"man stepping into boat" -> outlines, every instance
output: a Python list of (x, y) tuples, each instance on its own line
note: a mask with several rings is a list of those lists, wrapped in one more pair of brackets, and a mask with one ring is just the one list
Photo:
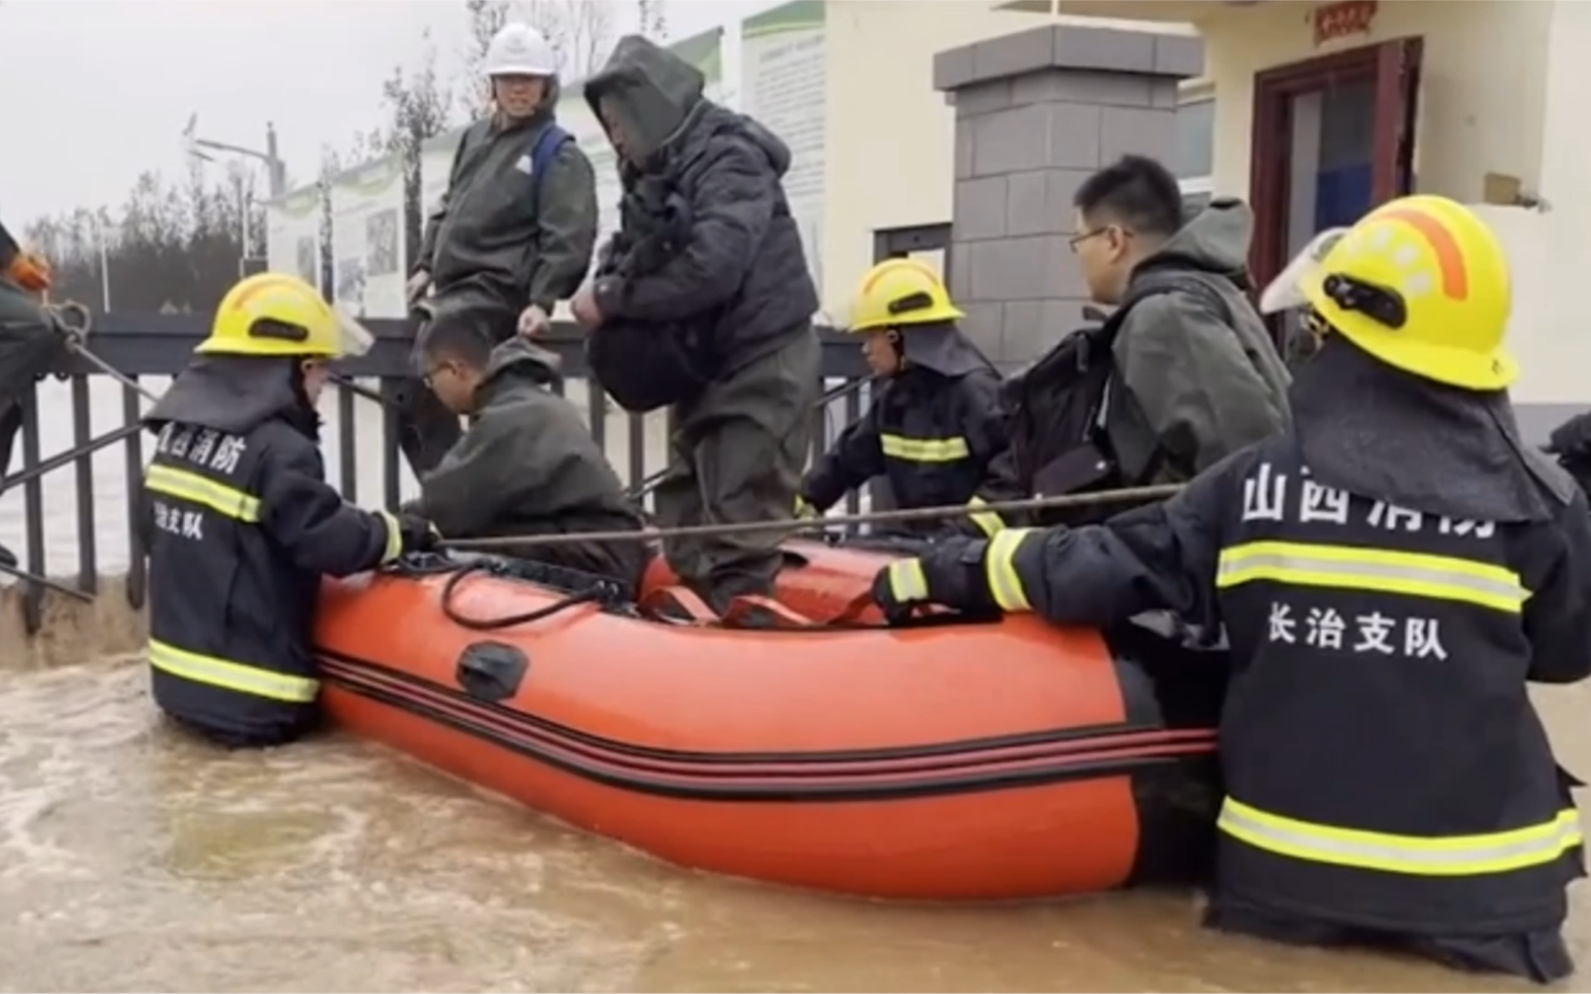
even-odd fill
[(925, 600), (966, 609), (1032, 610), (1054, 624), (1101, 626), (1147, 610), (1169, 609), (1200, 623), (1224, 624), (1235, 662), (1219, 736), (1227, 796), (1219, 817), (1219, 870), (1206, 924), (1290, 943), (1387, 943), (1462, 967), (1554, 981), (1574, 970), (1562, 935), (1568, 882), (1584, 875), (1580, 823), (1569, 788), (1579, 783), (1557, 765), (1525, 683), (1572, 683), (1591, 675), (1591, 525), (1585, 496), (1564, 471), (1519, 441), (1507, 390), (1519, 368), (1503, 344), (1512, 301), (1506, 255), (1494, 234), (1471, 210), (1444, 198), (1417, 195), (1382, 205), (1349, 230), (1326, 232), (1266, 292), (1267, 311), (1298, 305), (1322, 341), (1318, 353), (1298, 369), (1291, 391), (1293, 428), (1221, 461), (1173, 499), (1087, 528), (1003, 531), (989, 542), (959, 539), (918, 559), (897, 561), (878, 575), (874, 596), (891, 616)]
[[(935, 272), (919, 260), (900, 257), (876, 265), (863, 278), (852, 301), (849, 332), (863, 336), (862, 349), (869, 367), (882, 386), (866, 415), (845, 429), (834, 447), (808, 473), (801, 488), (801, 513), (823, 513), (848, 492), (879, 476), (887, 476), (896, 505), (904, 509), (976, 502), (992, 461), (1004, 451), (1008, 441), (999, 405), (1000, 376), (993, 365), (961, 333), (954, 322), (963, 317)], [(1002, 524), (998, 514), (983, 511), (963, 520), (992, 535)], [(943, 529), (943, 521), (910, 524), (911, 531), (932, 532)]]
[[(626, 395), (644, 392), (652, 403), (672, 406), (671, 471), (653, 492), (659, 526), (755, 523), (792, 516), (811, 437), (811, 409), (820, 391), (820, 346), (812, 322), (819, 302), (781, 180), (792, 162), (788, 147), (763, 126), (704, 97), (702, 71), (640, 35), (621, 38), (602, 70), (588, 79), (584, 91), (618, 154), (625, 191), (620, 230), (606, 254), (609, 268), (580, 289), (570, 307), (576, 319), (590, 329), (588, 344), (594, 375), (627, 408)], [(739, 595), (770, 595), (784, 559), (778, 531), (675, 537), (663, 543), (668, 562), (687, 586), (721, 612)], [(625, 257), (637, 234), (659, 225), (672, 228), (667, 218), (678, 220), (679, 234), (666, 258), (642, 267)], [(617, 354), (600, 343), (625, 342)]]
[[(443, 303), (423, 333), (417, 350), (424, 382), (452, 413), (469, 417), (469, 430), (421, 480), (421, 497), (406, 508), (434, 522), (450, 539), (642, 529), (643, 520), (574, 404), (550, 389), (559, 380), (557, 356), (517, 336), (495, 347), (487, 329), (494, 318), (488, 305)], [(640, 540), (538, 546), (517, 550), (507, 545), (499, 551), (615, 578), (633, 589), (638, 587), (650, 554)]]
[(227, 747), (282, 745), (310, 731), (319, 721), (317, 668), (311, 650), (312, 623), (323, 575), (347, 576), (432, 546), (438, 536), (426, 520), (352, 507), (324, 480), (316, 405), (333, 358), (369, 349), (369, 333), (328, 305), (314, 289), (296, 277), (267, 272), (242, 280), (221, 301), (209, 336), (195, 348), (195, 357), (143, 420), (159, 437), (144, 479), (142, 537), (149, 556), (149, 657), (155, 702), (179, 724)]
[[(411, 304), (419, 302), (428, 289), (440, 296), (475, 296), (500, 303), (502, 317), (490, 330), (496, 340), (546, 332), (556, 301), (571, 298), (589, 271), (599, 220), (593, 167), (572, 136), (556, 123), (556, 109), (561, 93), (554, 49), (541, 34), (525, 24), (507, 23), (491, 39), (483, 64), (493, 100), (493, 114), (471, 125), (459, 141), (451, 169), (448, 188), (437, 210), (427, 219), (424, 237), (407, 289)], [(422, 388), (409, 392), (400, 440), (417, 478), (459, 438), (458, 421), (434, 406), (431, 394)]]

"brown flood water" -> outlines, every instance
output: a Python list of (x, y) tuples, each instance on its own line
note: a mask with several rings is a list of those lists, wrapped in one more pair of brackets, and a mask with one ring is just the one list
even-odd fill
[[(0, 672), (0, 989), (20, 991), (463, 991), (932, 990), (1183, 991), (1501, 990), (1519, 986), (1377, 955), (1287, 949), (1203, 932), (1192, 893), (1120, 894), (1033, 906), (921, 907), (835, 899), (680, 870), (482, 794), (383, 749), (337, 735), (268, 754), (222, 754), (175, 736), (155, 718), (140, 661), (127, 658), (53, 669)], [(1544, 694), (1568, 764), (1591, 770), (1590, 688)], [(1591, 965), (1591, 892), (1582, 884), (1575, 893), (1574, 946), (1581, 961)], [(1564, 987), (1585, 991), (1589, 970)]]

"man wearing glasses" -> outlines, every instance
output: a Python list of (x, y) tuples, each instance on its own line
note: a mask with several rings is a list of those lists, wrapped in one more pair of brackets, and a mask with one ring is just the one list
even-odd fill
[[(1127, 309), (1114, 323), (1107, 395), (1097, 413), (1121, 486), (1185, 481), (1239, 449), (1285, 429), (1290, 422), (1287, 392), (1291, 377), (1247, 295), (1246, 263), (1253, 227), (1252, 210), (1238, 199), (1218, 198), (1184, 225), (1180, 190), (1174, 177), (1158, 161), (1129, 155), (1084, 181), (1074, 198), (1075, 220), (1071, 246), (1093, 300)], [(1143, 292), (1149, 283), (1159, 284), (1153, 294)]]

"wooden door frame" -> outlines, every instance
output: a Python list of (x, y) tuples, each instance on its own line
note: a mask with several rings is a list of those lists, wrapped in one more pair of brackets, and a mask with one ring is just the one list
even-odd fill
[(1410, 157), (1415, 101), (1412, 93), (1406, 92), (1410, 71), (1417, 77), (1423, 46), (1420, 36), (1396, 39), (1303, 60), (1255, 73), (1250, 176), (1250, 201), (1257, 220), (1250, 256), (1250, 270), (1258, 288), (1266, 286), (1288, 262), (1284, 221), (1289, 209), (1291, 166), (1291, 99), (1299, 95), (1341, 84), (1366, 81), (1377, 83), (1372, 138), (1372, 203), (1383, 202), (1410, 190), (1413, 177), (1403, 167)]

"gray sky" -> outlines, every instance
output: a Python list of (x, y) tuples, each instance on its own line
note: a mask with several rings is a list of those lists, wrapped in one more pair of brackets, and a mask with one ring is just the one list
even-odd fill
[[(275, 121), (284, 158), (297, 182), (314, 178), (323, 142), (344, 147), (354, 132), (378, 123), (379, 85), (396, 62), (417, 63), (425, 47), (421, 31), (430, 27), (445, 77), (457, 73), (469, 28), (462, 0), (0, 0), (0, 87), (4, 110), (0, 136), (0, 210), (15, 231), (44, 214), (105, 204), (119, 207), (140, 172), (151, 168), (179, 180), (187, 169), (178, 137), (190, 113), (197, 111), (199, 137), (263, 149), (265, 122)], [(773, 6), (778, 0), (666, 0), (669, 36), (675, 40)], [(636, 6), (629, 0), (603, 0), (615, 6), (619, 31), (634, 28)], [(738, 55), (738, 31), (731, 27), (724, 40), (730, 56)], [(220, 163), (209, 167), (218, 181), (225, 174)], [(737, 62), (725, 59), (732, 80)]]

